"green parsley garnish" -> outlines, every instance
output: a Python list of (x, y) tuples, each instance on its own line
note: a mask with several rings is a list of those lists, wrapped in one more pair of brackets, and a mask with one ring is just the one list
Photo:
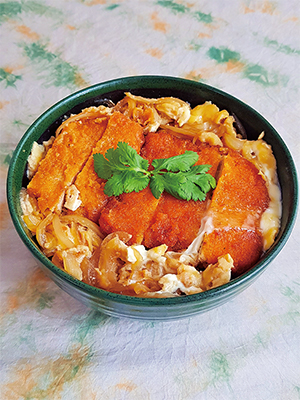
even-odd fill
[(199, 155), (195, 152), (186, 150), (184, 154), (164, 159), (157, 159), (153, 160), (152, 164), (153, 169), (149, 171), (149, 162), (143, 158), (130, 146), (124, 142), (119, 142), (116, 149), (111, 148), (105, 153), (105, 157), (99, 153), (93, 154), (95, 171), (100, 178), (107, 180), (105, 186), (104, 193), (109, 196), (117, 196), (123, 193), (138, 192), (146, 188), (150, 182), (150, 190), (157, 200), (164, 190), (176, 198), (187, 200), (201, 201), (205, 200), (206, 194), (211, 188), (215, 188), (216, 184), (215, 180), (211, 175), (206, 173), (210, 169), (211, 165), (193, 165), (198, 161)]

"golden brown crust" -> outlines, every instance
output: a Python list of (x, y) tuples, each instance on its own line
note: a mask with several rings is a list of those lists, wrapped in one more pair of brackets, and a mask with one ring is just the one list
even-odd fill
[[(206, 212), (209, 197), (204, 201), (188, 201), (177, 199), (167, 193), (163, 193), (159, 201), (153, 197), (149, 188), (147, 190), (137, 193), (123, 194), (117, 199), (111, 199), (102, 212), (99, 221), (101, 231), (106, 234), (123, 229), (132, 235), (131, 243), (143, 243), (148, 249), (165, 243), (169, 250), (177, 251), (187, 248), (195, 238), (201, 225), (201, 221)], [(148, 159), (149, 163), (158, 158), (166, 158), (181, 154), (188, 150), (196, 151), (200, 155), (197, 164), (208, 164), (212, 165), (210, 172), (214, 176), (222, 156), (218, 147), (212, 147), (206, 144), (194, 144), (188, 139), (177, 138), (164, 130), (157, 133), (149, 133), (146, 137), (145, 143), (140, 154)]]
[(214, 191), (210, 208), (212, 211), (217, 210), (223, 210), (225, 214), (227, 211), (241, 212), (245, 214), (252, 213), (261, 215), (263, 211), (267, 208), (270, 200), (266, 183), (255, 166), (249, 161), (244, 158), (236, 151), (232, 150), (228, 150), (228, 154), (224, 158), (224, 162), (220, 177), (219, 177), (217, 186)]
[(154, 133), (148, 133), (145, 139), (145, 143), (141, 151), (141, 156), (145, 157), (151, 164), (154, 159), (166, 158), (175, 156), (183, 153), (188, 150), (193, 151), (197, 151), (197, 145), (193, 144), (191, 140), (187, 140), (175, 137), (175, 136), (164, 130), (159, 131)]
[(102, 233), (107, 234), (118, 231), (123, 231), (128, 233), (133, 236), (128, 243), (130, 244), (141, 244), (143, 240), (145, 231), (149, 225), (158, 203), (160, 199), (155, 199), (149, 187), (139, 192), (125, 193), (118, 197), (112, 197), (107, 205), (102, 212), (99, 221), (99, 225)]
[[(167, 193), (163, 193), (154, 216), (149, 227), (145, 233), (143, 244), (148, 248), (154, 247), (164, 243), (168, 245), (169, 250), (177, 251), (187, 248), (195, 238), (200, 228), (202, 219), (205, 215), (209, 198), (209, 194), (205, 201), (188, 201), (177, 199)], [(191, 140), (178, 138), (165, 131), (160, 131), (157, 133), (150, 133), (147, 135), (145, 145), (142, 150), (144, 156), (151, 161), (155, 158), (166, 158), (177, 155), (182, 154), (187, 150), (198, 152), (199, 158), (197, 164), (207, 164), (211, 165), (209, 172), (214, 177), (222, 157), (218, 146), (212, 147), (205, 143), (193, 144)]]
[[(76, 179), (75, 184), (80, 193), (80, 197), (82, 202), (80, 208), (76, 210), (75, 214), (81, 214), (95, 222), (98, 222), (101, 211), (105, 206), (107, 204), (108, 198), (104, 193), (105, 180), (99, 178), (94, 169), (93, 155), (91, 155), (85, 166)], [(141, 126), (119, 112), (114, 112), (110, 118), (105, 131), (93, 150), (93, 154), (98, 153), (105, 155), (106, 151), (110, 148), (116, 148), (119, 141), (125, 141), (139, 153), (144, 140), (143, 130)]]
[(59, 204), (62, 200), (66, 188), (73, 183), (76, 176), (82, 169), (93, 149), (96, 143), (102, 135), (106, 127), (106, 119), (99, 120), (95, 119), (93, 120), (77, 121), (69, 123), (55, 140), (44, 159), (41, 163), (36, 174), (30, 182), (27, 189), (29, 194), (37, 198), (39, 207), (43, 213), (47, 210), (53, 211)]
[(155, 247), (165, 243), (168, 247), (168, 250), (178, 251), (187, 248), (195, 238), (200, 228), (202, 219), (205, 214), (207, 205), (207, 201), (200, 202), (192, 200), (188, 202), (184, 200), (177, 199), (167, 193), (163, 193), (155, 214), (147, 230), (145, 231), (143, 243), (147, 248)]
[(219, 256), (229, 253), (234, 260), (235, 272), (242, 273), (252, 266), (258, 260), (262, 253), (263, 247), (263, 241), (262, 236), (259, 230), (259, 224), (262, 213), (265, 211), (269, 204), (269, 194), (264, 180), (255, 166), (235, 151), (230, 151), (224, 158), (224, 162), (216, 188), (214, 191), (208, 214), (212, 219), (213, 232), (205, 234), (201, 252), (201, 259), (208, 263), (214, 263)]
[(234, 269), (232, 270), (233, 274), (240, 275), (246, 271), (258, 261), (262, 253), (263, 245), (262, 235), (256, 230), (243, 229), (237, 227), (233, 227), (227, 230), (223, 229), (217, 229), (204, 237), (201, 255), (209, 265), (217, 262), (219, 256), (226, 254), (230, 254), (234, 261)]

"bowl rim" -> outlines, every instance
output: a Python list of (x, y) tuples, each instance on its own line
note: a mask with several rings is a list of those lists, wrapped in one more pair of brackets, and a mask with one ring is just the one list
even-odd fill
[[(75, 288), (95, 297), (129, 305), (159, 306), (176, 305), (193, 302), (197, 303), (214, 297), (220, 293), (225, 294), (234, 290), (241, 284), (247, 285), (254, 275), (258, 277), (282, 249), (289, 237), (295, 224), (298, 207), (298, 182), (296, 168), (292, 157), (282, 138), (270, 123), (260, 114), (256, 110), (232, 95), (214, 87), (203, 83), (172, 76), (152, 75), (138, 75), (109, 80), (92, 85), (68, 95), (57, 102), (40, 115), (29, 127), (19, 141), (15, 149), (9, 165), (6, 188), (9, 211), (16, 230), (20, 238), (36, 259), (59, 278), (67, 282)], [(27, 235), (25, 226), (22, 222), (16, 206), (16, 189), (14, 185), (17, 180), (16, 169), (20, 157), (24, 156), (24, 145), (35, 135), (35, 141), (45, 132), (45, 128), (37, 137), (39, 126), (46, 121), (50, 120), (49, 127), (57, 118), (51, 120), (51, 116), (60, 109), (62, 115), (71, 109), (70, 105), (80, 105), (86, 99), (92, 99), (98, 95), (107, 93), (117, 90), (126, 90), (119, 87), (127, 87), (126, 91), (130, 91), (129, 87), (140, 83), (139, 89), (153, 88), (153, 80), (159, 85), (164, 81), (171, 85), (181, 84), (204, 90), (218, 95), (246, 108), (256, 115), (268, 128), (276, 138), (287, 156), (292, 173), (292, 179), (294, 187), (294, 199), (291, 217), (287, 223), (286, 227), (277, 243), (272, 245), (265, 256), (246, 272), (223, 285), (200, 293), (174, 297), (138, 297), (114, 293), (87, 284), (78, 280), (54, 265), (38, 248), (31, 238)]]

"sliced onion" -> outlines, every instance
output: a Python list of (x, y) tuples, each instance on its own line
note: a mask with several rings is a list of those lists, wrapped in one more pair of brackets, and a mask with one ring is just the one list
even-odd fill
[(199, 129), (194, 128), (185, 126), (181, 128), (179, 127), (168, 125), (161, 124), (163, 125), (159, 126), (163, 129), (169, 130), (169, 131), (177, 133), (184, 136), (188, 136), (193, 137), (199, 134)]
[(64, 223), (65, 222), (69, 223), (70, 222), (74, 222), (86, 227), (90, 229), (102, 239), (104, 238), (104, 236), (101, 232), (100, 229), (97, 224), (86, 218), (82, 216), (76, 215), (66, 215), (61, 217), (61, 221)]
[(63, 226), (58, 215), (54, 215), (52, 223), (54, 231), (55, 234), (58, 240), (63, 246), (65, 248), (71, 248), (75, 246), (74, 242), (70, 240), (68, 236), (66, 234), (63, 229)]
[(47, 227), (50, 222), (51, 224), (54, 214), (49, 214), (38, 226), (36, 230), (36, 236), (37, 240), (40, 245), (40, 246), (44, 247), (47, 239), (46, 232), (46, 227)]
[(34, 233), (36, 232), (38, 226), (41, 222), (41, 218), (38, 217), (33, 214), (28, 214), (30, 215), (24, 215), (22, 216), (23, 220), (30, 231)]
[(67, 272), (74, 277), (79, 280), (82, 281), (83, 277), (82, 271), (80, 267), (80, 264), (76, 258), (76, 256), (77, 255), (64, 252), (62, 254), (64, 266), (65, 271)]

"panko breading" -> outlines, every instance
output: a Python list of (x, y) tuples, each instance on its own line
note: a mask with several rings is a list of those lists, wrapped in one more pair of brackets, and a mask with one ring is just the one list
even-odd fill
[(197, 151), (198, 147), (189, 140), (178, 138), (168, 132), (164, 130), (160, 130), (155, 133), (148, 133), (145, 139), (145, 143), (141, 151), (141, 156), (147, 159), (151, 164), (154, 159), (168, 158), (181, 154), (188, 150), (191, 151)]
[(201, 202), (192, 200), (188, 202), (184, 200), (174, 198), (174, 197), (167, 193), (163, 193), (160, 199), (158, 206), (149, 226), (145, 232), (143, 243), (148, 249), (165, 243), (168, 247), (169, 250), (176, 251), (187, 248), (196, 237), (200, 227), (202, 219), (206, 212), (207, 204), (207, 200)]
[(102, 212), (99, 221), (100, 231), (106, 235), (118, 231), (124, 231), (132, 235), (131, 240), (127, 243), (131, 244), (135, 243), (140, 244), (143, 242), (145, 232), (149, 225), (160, 199), (154, 197), (148, 185), (148, 187), (139, 192), (124, 193), (117, 197), (112, 197)]
[[(163, 193), (151, 223), (145, 233), (143, 244), (148, 248), (154, 247), (164, 243), (168, 245), (169, 250), (177, 251), (187, 248), (196, 237), (200, 227), (202, 219), (206, 212), (209, 196), (203, 201), (186, 201), (175, 198), (167, 193)], [(211, 165), (209, 172), (214, 177), (223, 155), (219, 151), (219, 146), (212, 147), (204, 143), (194, 144), (189, 139), (180, 139), (165, 131), (160, 131), (156, 133), (149, 133), (146, 138), (145, 144), (142, 151), (144, 157), (151, 161), (155, 158), (167, 158), (176, 155), (182, 154), (187, 150), (198, 152), (199, 158), (197, 164), (207, 164)]]
[(37, 171), (30, 182), (27, 188), (29, 194), (37, 199), (39, 207), (43, 214), (47, 210), (53, 211), (60, 208), (63, 201), (66, 188), (72, 184), (77, 175), (82, 169), (97, 142), (101, 137), (104, 132), (107, 123), (106, 119), (90, 119), (90, 120), (70, 122), (55, 140), (45, 157), (41, 162)]
[(270, 200), (267, 187), (264, 180), (255, 166), (235, 151), (230, 151), (228, 155), (224, 157), (224, 162), (217, 185), (214, 191), (209, 209), (208, 214), (212, 219), (212, 224), (214, 228), (213, 232), (205, 234), (203, 241), (200, 258), (208, 263), (215, 263), (218, 257), (228, 252), (234, 260), (235, 270), (241, 273), (257, 262), (263, 250), (263, 239), (259, 229), (259, 224), (262, 213), (267, 209)]
[(227, 229), (217, 229), (210, 233), (205, 235), (203, 241), (201, 253), (201, 259), (209, 264), (211, 263), (215, 263), (220, 255), (230, 254), (234, 261), (234, 267), (231, 273), (239, 274), (243, 273), (258, 261), (262, 253), (263, 245), (262, 235), (256, 230), (245, 229), (238, 227), (231, 227)]
[[(170, 250), (180, 250), (186, 248), (196, 236), (200, 227), (202, 219), (206, 211), (208, 198), (204, 202), (186, 201), (178, 199), (164, 192), (159, 200), (155, 199), (149, 188), (139, 192), (125, 193), (118, 197), (110, 200), (102, 212), (99, 221), (101, 231), (105, 234), (124, 230), (133, 236), (129, 243), (142, 243), (148, 248), (166, 244)], [(221, 158), (217, 147), (213, 148), (205, 144), (196, 145), (187, 139), (180, 139), (165, 131), (160, 131), (156, 133), (148, 133), (141, 154), (145, 158), (151, 163), (153, 159), (162, 158), (167, 158), (184, 153), (187, 150), (197, 151), (200, 157), (197, 164), (211, 164), (214, 175)]]
[(119, 141), (125, 141), (138, 152), (139, 152), (144, 141), (144, 136), (142, 127), (138, 124), (122, 114), (118, 112), (114, 112), (110, 118), (105, 131), (103, 135), (94, 148), (93, 153), (89, 158), (85, 166), (76, 178), (75, 185), (80, 193), (80, 198), (82, 202), (81, 206), (75, 212), (84, 216), (97, 223), (101, 212), (101, 211), (108, 201), (108, 197), (104, 193), (105, 180), (99, 178), (94, 169), (93, 154), (98, 153), (105, 155), (106, 151), (111, 148), (116, 148)]

